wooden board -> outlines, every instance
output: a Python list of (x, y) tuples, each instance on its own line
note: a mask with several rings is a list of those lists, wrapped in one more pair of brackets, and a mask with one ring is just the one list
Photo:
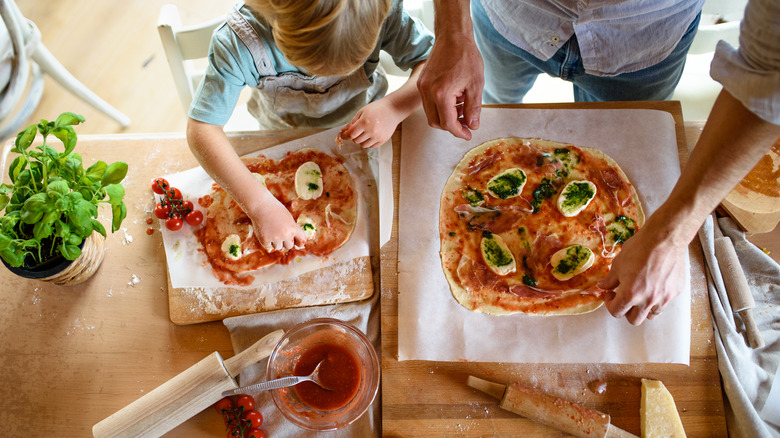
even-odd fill
[[(674, 396), (688, 437), (727, 437), (725, 416), (700, 244), (695, 239), (690, 246), (692, 313), (690, 366), (667, 364), (573, 364), (398, 361), (398, 226), (396, 209), (391, 239), (381, 250), (382, 379), (382, 423), (384, 436), (442, 437), (447, 436), (562, 436), (559, 432), (501, 409), (496, 399), (465, 385), (469, 375), (500, 383), (519, 381), (529, 384), (551, 394), (609, 414), (615, 426), (639, 435), (639, 410), (642, 378), (661, 379)], [(506, 106), (522, 108), (627, 109), (642, 108), (669, 111), (675, 119), (679, 154), (683, 165), (687, 160), (686, 136), (679, 102), (618, 102), (591, 104), (551, 104)], [(394, 195), (397, 207), (400, 145), (400, 132), (394, 138)]]
[(350, 302), (370, 298), (373, 293), (373, 282), (371, 270), (370, 257), (366, 256), (304, 274), (292, 279), (249, 290), (244, 290), (226, 287), (217, 289), (189, 288), (173, 288), (168, 281), (169, 313), (171, 321), (178, 326), (218, 320), (233, 316), (292, 308)]
[(780, 140), (773, 145), (771, 149), (737, 186), (727, 196), (721, 204), (735, 220), (749, 233), (765, 233), (773, 230), (780, 220), (780, 167)]

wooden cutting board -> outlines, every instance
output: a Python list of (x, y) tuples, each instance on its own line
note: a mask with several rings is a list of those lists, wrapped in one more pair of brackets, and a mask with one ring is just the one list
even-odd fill
[(764, 233), (772, 231), (780, 221), (780, 140), (774, 144), (772, 148), (723, 201), (722, 205), (735, 220), (749, 233)]
[(168, 278), (169, 315), (172, 322), (178, 325), (185, 325), (218, 320), (233, 316), (293, 308), (359, 301), (371, 297), (373, 293), (373, 280), (371, 268), (370, 257), (366, 256), (303, 274), (293, 279), (264, 285), (250, 290), (226, 287), (214, 289), (196, 288), (173, 288)]

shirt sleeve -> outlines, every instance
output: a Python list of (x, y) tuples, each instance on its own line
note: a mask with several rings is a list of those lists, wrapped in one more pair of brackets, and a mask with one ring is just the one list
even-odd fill
[[(211, 124), (224, 126), (230, 118), (239, 98), (243, 88), (248, 85), (253, 87), (257, 85), (256, 74), (252, 74), (250, 67), (254, 65), (251, 56), (245, 46), (233, 37), (233, 33), (226, 25), (217, 31), (212, 39), (208, 57), (208, 65), (203, 78), (195, 93), (188, 115), (192, 119)], [(248, 56), (249, 60), (244, 59)]]
[(385, 22), (383, 28), (381, 49), (390, 54), (396, 65), (404, 71), (427, 59), (433, 46), (434, 37), (432, 33), (425, 28), (421, 21), (416, 18), (411, 17), (403, 7), (403, 2), (396, 0), (392, 3), (391, 9)]
[(739, 48), (734, 48), (724, 41), (718, 43), (712, 63), (710, 73), (713, 79), (722, 84), (724, 88), (751, 111), (761, 118), (771, 123), (780, 125), (780, 30), (780, 3), (775, 0), (751, 0), (747, 5), (740, 29)]

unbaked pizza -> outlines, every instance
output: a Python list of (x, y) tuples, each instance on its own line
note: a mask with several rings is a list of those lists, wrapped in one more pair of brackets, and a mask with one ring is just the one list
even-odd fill
[(440, 208), (440, 253), (443, 269), (453, 295), (458, 302), (469, 310), (493, 314), (525, 313), (543, 315), (578, 314), (594, 310), (602, 304), (604, 291), (597, 286), (598, 280), (606, 276), (613, 260), (623, 245), (644, 223), (644, 214), (636, 191), (616, 162), (599, 150), (537, 139), (501, 138), (484, 143), (467, 152), (448, 179), (442, 194)]
[(356, 225), (357, 215), (357, 203), (350, 176), (342, 160), (316, 149), (304, 149), (288, 154), (278, 161), (261, 156), (242, 159), (247, 167), (255, 176), (290, 212), (301, 228), (306, 232), (307, 240), (304, 246), (286, 251), (274, 251), (262, 247), (255, 237), (250, 219), (230, 196), (218, 184), (213, 184), (211, 193), (200, 198), (199, 205), (207, 209), (204, 225), (194, 232), (200, 244), (199, 250), (205, 254), (215, 276), (227, 285), (247, 285), (252, 283), (254, 276), (247, 273), (272, 264), (287, 264), (299, 257), (307, 255), (326, 256), (347, 242)]

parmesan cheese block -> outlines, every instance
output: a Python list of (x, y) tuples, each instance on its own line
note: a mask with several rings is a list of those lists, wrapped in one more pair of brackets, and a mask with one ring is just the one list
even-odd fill
[(481, 251), (483, 259), (490, 270), (494, 272), (496, 275), (503, 276), (507, 275), (516, 271), (516, 263), (513, 255), (504, 241), (499, 235), (486, 232), (483, 236), (481, 243)]
[(655, 380), (642, 379), (640, 411), (641, 435), (644, 438), (685, 438), (686, 436), (673, 398), (665, 386), (661, 381)]
[(295, 176), (295, 189), (298, 196), (303, 199), (308, 200), (318, 199), (323, 193), (323, 181), (321, 169), (315, 162), (310, 161), (304, 163), (298, 167)]
[(566, 281), (583, 272), (593, 265), (595, 257), (592, 251), (587, 247), (580, 245), (573, 245), (562, 249), (553, 254), (551, 258), (551, 265), (553, 266), (552, 275), (557, 279), (561, 281)]
[(557, 206), (560, 212), (566, 217), (574, 217), (587, 207), (594, 198), (596, 194), (596, 185), (592, 182), (585, 180), (580, 181), (571, 181), (565, 185), (557, 199)]
[(519, 168), (510, 168), (496, 175), (489, 180), (487, 184), (488, 191), (493, 197), (503, 199), (519, 196), (527, 180), (526, 172)]

